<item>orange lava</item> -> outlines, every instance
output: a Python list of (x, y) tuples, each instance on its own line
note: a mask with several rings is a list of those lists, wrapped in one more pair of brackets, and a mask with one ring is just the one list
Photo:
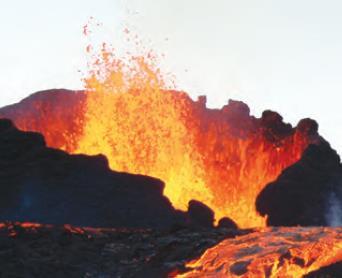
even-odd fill
[(261, 129), (236, 135), (232, 131), (233, 127), (226, 121), (224, 112), (206, 109), (200, 102), (193, 102), (185, 93), (174, 91), (165, 91), (156, 86), (148, 86), (134, 90), (112, 93), (103, 85), (96, 84), (93, 91), (87, 95), (87, 101), (83, 134), (78, 143), (77, 153), (95, 154), (102, 153), (108, 158), (112, 169), (158, 177), (166, 183), (164, 194), (168, 197), (176, 208), (186, 210), (188, 202), (193, 199), (203, 202), (214, 210), (216, 219), (226, 216), (231, 217), (241, 227), (249, 227), (264, 226), (265, 220), (255, 212), (255, 198), (266, 184), (276, 178), (282, 170), (299, 159), (306, 145), (306, 139), (298, 132), (276, 142), (267, 141), (264, 137)]
[(286, 278), (299, 277), (326, 266), (342, 260), (342, 228), (312, 227), (305, 228), (297, 227), (290, 228), (265, 228), (250, 234), (232, 239), (228, 239), (209, 249), (197, 260), (187, 264), (187, 267), (193, 269), (186, 273), (178, 275), (177, 277), (240, 277), (244, 278), (249, 277), (282, 277)]
[(263, 120), (250, 116), (248, 108), (237, 102), (232, 102), (221, 109), (206, 109), (204, 96), (195, 102), (186, 93), (173, 90), (166, 90), (166, 82), (155, 64), (153, 55), (149, 53), (146, 57), (131, 57), (127, 59), (118, 58), (110, 48), (103, 46), (101, 52), (90, 65), (90, 74), (85, 78), (86, 90), (82, 99), (71, 103), (58, 99), (50, 105), (41, 100), (33, 106), (34, 114), (17, 116), (13, 119), (19, 128), (41, 132), (45, 137), (49, 146), (65, 150), (70, 153), (103, 154), (107, 157), (111, 168), (115, 170), (154, 176), (164, 181), (166, 185), (164, 193), (176, 208), (186, 210), (189, 201), (195, 199), (204, 203), (214, 210), (216, 219), (226, 216), (232, 218), (241, 228), (265, 226), (265, 219), (256, 212), (255, 201), (258, 194), (266, 184), (275, 179), (284, 169), (298, 160), (309, 142), (308, 135), (296, 128), (282, 135), (277, 134), (272, 128), (262, 123)]
[(30, 232), (32, 233), (36, 233), (42, 230), (48, 230), (59, 229), (64, 231), (70, 234), (87, 235), (88, 237), (110, 233), (116, 232), (123, 233), (131, 233), (132, 231), (137, 232), (144, 233), (148, 231), (148, 229), (140, 229), (118, 228), (103, 228), (85, 227), (81, 227), (73, 226), (69, 224), (59, 225), (47, 224), (28, 222), (8, 221), (10, 222), (0, 222), (0, 232), (4, 232), (10, 237), (15, 237), (22, 231)]

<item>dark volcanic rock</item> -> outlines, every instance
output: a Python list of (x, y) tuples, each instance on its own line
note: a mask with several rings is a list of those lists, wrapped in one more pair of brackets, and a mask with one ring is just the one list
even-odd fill
[(229, 218), (225, 217), (224, 217), (220, 219), (218, 223), (218, 227), (220, 228), (224, 228), (237, 229), (238, 227), (236, 223)]
[(261, 122), (261, 124), (263, 128), (265, 138), (266, 138), (270, 141), (275, 141), (279, 138), (282, 138), (289, 134), (290, 134), (294, 131), (291, 125), (283, 122), (283, 119), (281, 115), (275, 112), (268, 110), (267, 110), (262, 113)]
[(167, 277), (170, 272), (177, 273), (185, 270), (185, 263), (199, 256), (206, 250), (226, 238), (249, 233), (250, 231), (244, 231), (224, 229), (182, 229), (178, 230), (138, 229), (105, 229), (81, 228), (70, 226), (51, 226), (14, 223), (0, 223), (0, 258), (1, 264), (0, 277), (45, 277), (86, 277), (90, 278), (109, 277)]
[(214, 212), (208, 207), (200, 202), (194, 200), (190, 200), (188, 208), (188, 212), (191, 224), (194, 226), (198, 226), (207, 227), (209, 228), (213, 226), (214, 216)]
[[(339, 156), (330, 146), (327, 142), (323, 141), (316, 145), (310, 145), (303, 154), (302, 158), (298, 162), (284, 170), (277, 180), (267, 185), (260, 193), (256, 201), (257, 210), (263, 215), (268, 215), (268, 225), (275, 226), (294, 226), (298, 225), (307, 226), (332, 225), (337, 225), (341, 220), (342, 215), (338, 212), (342, 209), (342, 169)], [(309, 132), (314, 127), (303, 122), (301, 127)]]
[[(62, 151), (45, 147), (44, 137), (37, 133), (20, 131), (14, 127), (10, 121), (3, 119), (0, 123), (0, 221), (27, 221), (43, 223), (63, 224), (67, 223), (80, 226), (107, 227), (168, 227), (174, 224), (183, 224), (189, 222), (187, 214), (174, 209), (168, 199), (162, 195), (164, 184), (159, 180), (154, 178), (110, 171), (106, 158), (102, 156), (70, 155)], [(212, 224), (213, 218), (207, 220)]]
[(338, 262), (331, 265), (321, 268), (318, 270), (312, 272), (304, 276), (304, 278), (334, 278), (341, 277), (342, 271), (342, 262)]

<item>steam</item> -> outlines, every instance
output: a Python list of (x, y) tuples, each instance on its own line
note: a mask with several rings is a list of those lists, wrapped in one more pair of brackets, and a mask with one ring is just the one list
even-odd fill
[(328, 209), (326, 215), (326, 220), (328, 225), (334, 227), (342, 226), (342, 202), (338, 197), (338, 196), (335, 192), (331, 192), (328, 198)]

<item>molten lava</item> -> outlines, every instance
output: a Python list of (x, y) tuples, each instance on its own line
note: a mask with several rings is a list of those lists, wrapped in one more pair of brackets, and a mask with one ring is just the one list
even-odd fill
[(248, 227), (265, 226), (265, 219), (256, 213), (255, 204), (256, 197), (263, 187), (277, 177), (283, 169), (297, 161), (308, 144), (313, 140), (305, 121), (295, 129), (284, 123), (278, 114), (268, 111), (259, 119), (249, 115), (249, 108), (241, 102), (232, 101), (221, 109), (208, 109), (205, 105), (206, 97), (200, 97), (198, 101), (193, 101), (186, 93), (173, 90), (165, 90), (166, 83), (153, 61), (153, 55), (149, 54), (145, 57), (132, 57), (127, 60), (116, 57), (110, 48), (104, 46), (100, 54), (91, 65), (90, 75), (85, 79), (86, 91), (75, 93), (75, 97), (56, 97), (54, 102), (49, 102), (47, 94), (34, 101), (29, 112), (1, 116), (10, 117), (20, 129), (42, 132), (49, 146), (65, 150), (70, 153), (103, 154), (108, 158), (110, 167), (115, 170), (154, 176), (166, 182), (165, 194), (176, 208), (186, 210), (189, 201), (195, 199), (204, 203), (213, 209), (217, 220), (222, 217), (227, 216), (231, 218), (242, 228)]
[(209, 249), (197, 260), (186, 265), (193, 270), (176, 277), (268, 277), (301, 277), (324, 266), (326, 266), (342, 260), (342, 228), (317, 228), (311, 227), (307, 228), (293, 227), (291, 228), (268, 228), (246, 235), (232, 239), (228, 239)]

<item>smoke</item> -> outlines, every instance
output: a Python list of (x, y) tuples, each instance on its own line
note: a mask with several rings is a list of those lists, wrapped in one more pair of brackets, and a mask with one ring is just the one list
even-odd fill
[(334, 227), (342, 226), (342, 202), (340, 198), (339, 199), (339, 195), (334, 192), (333, 192), (329, 194), (328, 199), (328, 209), (326, 215), (326, 220), (328, 225)]

